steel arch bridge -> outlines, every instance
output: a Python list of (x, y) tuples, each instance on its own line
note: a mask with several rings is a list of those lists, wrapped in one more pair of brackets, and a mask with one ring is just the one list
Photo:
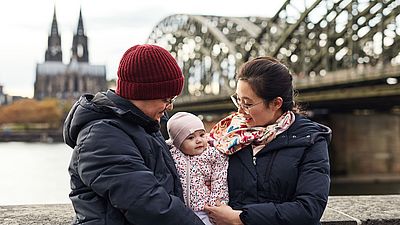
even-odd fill
[[(392, 84), (376, 95), (386, 95), (400, 97), (398, 82), (400, 74), (400, 0), (287, 0), (272, 18), (254, 17), (227, 17), (200, 15), (171, 15), (155, 26), (148, 39), (148, 43), (158, 44), (170, 51), (177, 60), (185, 75), (186, 85), (179, 103), (183, 105), (189, 102), (214, 102), (213, 107), (227, 108), (228, 96), (234, 92), (235, 86), (234, 77), (238, 67), (247, 60), (264, 55), (274, 56), (284, 62), (293, 71), (296, 88), (302, 90), (307, 98), (314, 96), (316, 90), (333, 88), (340, 94), (346, 84), (351, 87), (375, 84), (383, 85)], [(318, 92), (325, 99), (329, 94)], [(358, 95), (363, 95), (363, 91), (357, 90)], [(306, 94), (311, 91), (310, 96)]]

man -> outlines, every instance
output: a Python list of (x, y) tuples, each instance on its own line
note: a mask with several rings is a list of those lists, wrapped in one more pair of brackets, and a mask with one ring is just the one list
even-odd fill
[(172, 110), (175, 97), (181, 93), (185, 81), (181, 71), (174, 58), (163, 48), (153, 45), (136, 45), (126, 51), (119, 64), (116, 91), (110, 90), (92, 95), (84, 95), (75, 103), (65, 121), (63, 134), (65, 142), (74, 149), (69, 168), (71, 179), (71, 189), (70, 198), (76, 213), (74, 224), (97, 225), (105, 224), (164, 225), (204, 225), (201, 221), (183, 202), (182, 189), (177, 172), (167, 146), (159, 130), (160, 119), (166, 110)]

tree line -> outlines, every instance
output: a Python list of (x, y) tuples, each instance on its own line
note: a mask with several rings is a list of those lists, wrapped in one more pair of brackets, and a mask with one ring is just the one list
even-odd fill
[(33, 99), (22, 99), (12, 103), (12, 104), (0, 106), (0, 126), (17, 127), (27, 129), (34, 127), (39, 127), (55, 129), (61, 128), (64, 119), (68, 111), (72, 104), (65, 101), (61, 101), (57, 99), (47, 99), (40, 101)]

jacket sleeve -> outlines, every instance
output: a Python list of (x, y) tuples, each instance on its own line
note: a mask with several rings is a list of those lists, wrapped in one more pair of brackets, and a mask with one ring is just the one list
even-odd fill
[(228, 193), (227, 174), (228, 164), (228, 156), (225, 155), (214, 148), (211, 148), (210, 151), (212, 160), (212, 164), (211, 189), (211, 194), (209, 204), (214, 205), (217, 199), (221, 200), (221, 202), (226, 203), (224, 204), (228, 203), (229, 198)]
[(241, 219), (245, 225), (314, 225), (318, 224), (326, 206), (328, 198), (330, 182), (329, 173), (329, 160), (327, 143), (325, 139), (321, 138), (306, 150), (303, 156), (303, 160), (299, 166), (299, 175), (294, 200), (281, 203), (266, 203), (246, 205), (240, 215)]
[(200, 219), (188, 208), (183, 203), (178, 197), (168, 194), (166, 190), (162, 187), (156, 179), (152, 171), (146, 166), (138, 148), (128, 136), (121, 130), (107, 123), (101, 122), (89, 127), (85, 139), (81, 141), (78, 168), (79, 175), (85, 184), (90, 187), (99, 195), (108, 200), (113, 206), (121, 211), (129, 223), (137, 225), (149, 225), (160, 224), (160, 220), (164, 225), (174, 225), (178, 224), (187, 225), (203, 225)]

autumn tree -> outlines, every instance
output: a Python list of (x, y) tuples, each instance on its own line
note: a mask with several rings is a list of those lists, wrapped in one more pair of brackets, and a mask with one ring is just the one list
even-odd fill
[(41, 123), (48, 124), (50, 127), (55, 128), (60, 127), (63, 116), (63, 110), (59, 103), (56, 99), (50, 99), (39, 101), (32, 99), (22, 99), (17, 101), (12, 104), (0, 107), (0, 124), (14, 123), (18, 124)]

